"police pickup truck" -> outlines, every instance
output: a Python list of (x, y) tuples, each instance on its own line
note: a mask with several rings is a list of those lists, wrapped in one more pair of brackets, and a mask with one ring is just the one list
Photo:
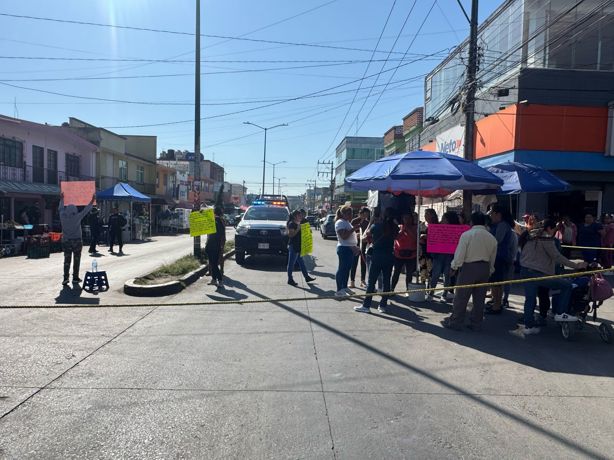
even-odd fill
[(256, 202), (247, 209), (236, 229), (235, 238), (235, 260), (240, 265), (244, 263), (246, 255), (264, 254), (283, 255), (287, 253), (288, 238), (287, 225), (289, 214), (288, 208), (281, 203), (277, 204), (271, 204), (264, 202)]

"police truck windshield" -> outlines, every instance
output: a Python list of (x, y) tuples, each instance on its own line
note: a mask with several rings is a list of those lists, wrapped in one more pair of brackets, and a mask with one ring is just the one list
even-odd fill
[(243, 218), (244, 221), (254, 220), (271, 221), (287, 221), (289, 214), (288, 210), (283, 207), (262, 207), (258, 206), (256, 207), (252, 207), (248, 209)]

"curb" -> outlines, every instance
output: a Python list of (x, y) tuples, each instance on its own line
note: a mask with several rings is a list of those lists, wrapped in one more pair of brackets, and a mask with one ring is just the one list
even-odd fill
[[(128, 280), (124, 285), (124, 294), (137, 297), (156, 297), (172, 295), (178, 293), (202, 277), (208, 269), (208, 263), (193, 271), (188, 273), (179, 279), (161, 284), (143, 285), (136, 284), (134, 279)], [(227, 259), (231, 257), (235, 254), (235, 250), (234, 249), (224, 254), (222, 258)]]

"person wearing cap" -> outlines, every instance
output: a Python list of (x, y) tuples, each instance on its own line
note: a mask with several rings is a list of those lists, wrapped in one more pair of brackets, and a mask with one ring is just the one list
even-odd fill
[(96, 246), (98, 243), (100, 235), (100, 231), (101, 225), (99, 215), (99, 210), (95, 205), (90, 212), (88, 218), (88, 222), (90, 229), (90, 236), (91, 240), (89, 250), (89, 254), (94, 254), (98, 253)]
[[(458, 271), (457, 285), (470, 285), (486, 283), (491, 275), (495, 270), (495, 262), (497, 251), (497, 241), (486, 227), (486, 216), (480, 212), (474, 212), (471, 216), (471, 229), (465, 232), (461, 236), (450, 266), (454, 271)], [(471, 314), (471, 323), (468, 327), (476, 331), (480, 330), (483, 319), (486, 291), (487, 287), (474, 287), (470, 288), (457, 288), (454, 297), (452, 315), (442, 321), (444, 327), (455, 330), (461, 330), (464, 324), (468, 301), (472, 296), (473, 306)]]
[(70, 266), (72, 258), (73, 274), (73, 283), (79, 283), (82, 281), (79, 276), (80, 261), (83, 245), (81, 224), (82, 220), (92, 209), (95, 198), (95, 193), (92, 197), (90, 202), (83, 210), (79, 211), (75, 205), (71, 204), (64, 206), (64, 193), (60, 195), (59, 210), (60, 220), (62, 228), (62, 246), (64, 254), (63, 277), (62, 285), (66, 287), (69, 283)]

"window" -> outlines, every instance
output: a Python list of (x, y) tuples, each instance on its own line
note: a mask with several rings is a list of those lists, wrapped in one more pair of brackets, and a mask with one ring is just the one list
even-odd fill
[(79, 156), (72, 154), (67, 153), (65, 156), (65, 162), (66, 176), (71, 177), (80, 177), (80, 160)]
[(136, 182), (142, 184), (144, 183), (144, 175), (145, 177), (144, 167), (142, 166), (137, 166), (136, 169)]
[(0, 165), (8, 166), (13, 167), (23, 168), (23, 143), (16, 140), (5, 138), (0, 138)]
[(425, 99), (426, 101), (430, 101), (431, 100), (432, 88), (432, 76), (428, 76), (426, 79), (425, 86)]
[(120, 181), (127, 181), (128, 179), (128, 166), (127, 161), (123, 160), (119, 160), (119, 177)]
[(57, 172), (57, 151), (49, 149), (47, 151), (47, 184), (56, 184), (57, 186), (58, 180), (57, 182), (58, 177)]
[(44, 183), (44, 148), (39, 146), (33, 145), (32, 148), (32, 164), (33, 182), (38, 183)]

